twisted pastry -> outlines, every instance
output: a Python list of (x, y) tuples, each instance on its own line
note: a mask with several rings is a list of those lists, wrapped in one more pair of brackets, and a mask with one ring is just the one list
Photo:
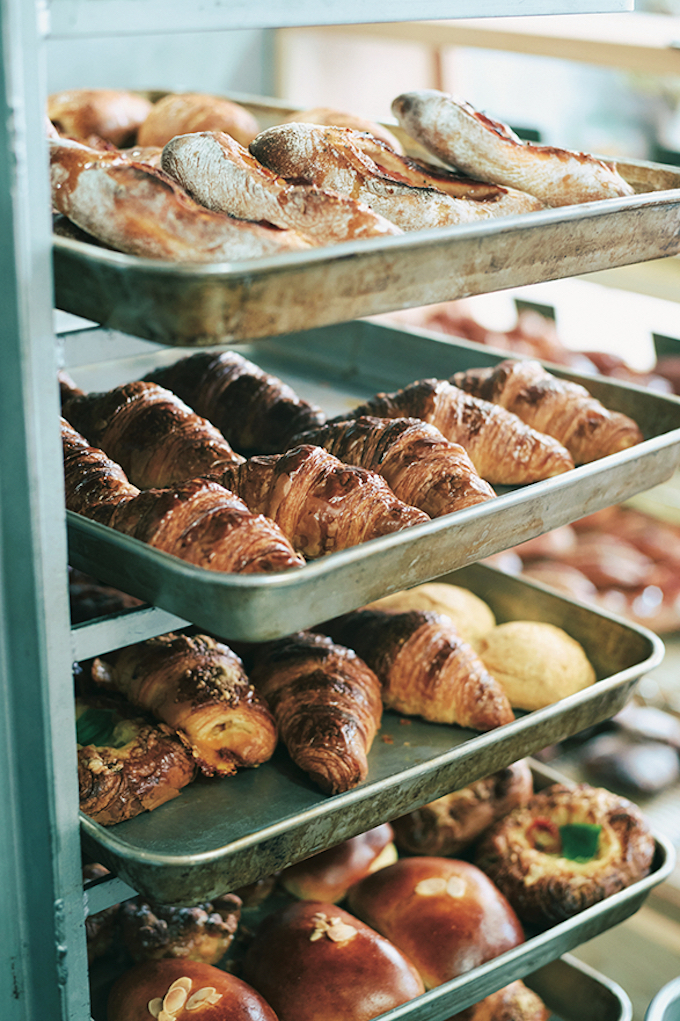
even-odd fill
[(300, 398), (292, 388), (236, 352), (227, 351), (222, 353), (201, 352), (182, 358), (170, 366), (157, 368), (145, 376), (145, 380), (154, 382), (172, 391), (198, 414), (203, 416), (216, 426), (234, 449), (245, 455), (275, 453), (285, 450), (292, 436), (321, 424), (325, 420), (321, 409)]
[(77, 393), (63, 400), (62, 415), (94, 445), (101, 448), (122, 467), (129, 479), (141, 489), (163, 488), (185, 480), (216, 472), (230, 464), (243, 460), (211, 423), (197, 415), (174, 394), (155, 384), (136, 381), (103, 393)]
[(408, 504), (419, 508), (433, 518), (486, 501), (495, 495), (490, 485), (481, 479), (463, 447), (450, 442), (433, 426), (414, 418), (387, 419), (362, 416), (349, 421), (328, 423), (297, 438), (298, 442), (318, 444), (343, 461), (376, 472), (382, 476), (397, 497)]
[(367, 756), (381, 721), (382, 710), (380, 682), (373, 672), (353, 651), (333, 643), (330, 638), (307, 632), (301, 632), (257, 648), (250, 678), (273, 712), (280, 735), (292, 759), (326, 793), (336, 793), (351, 789), (366, 778), (368, 771)]
[(321, 447), (302, 444), (281, 455), (266, 455), (251, 458), (242, 464), (229, 467), (220, 477), (220, 482), (239, 496), (254, 513), (265, 514), (278, 525), (296, 550), (310, 559), (349, 547), (429, 520), (427, 514), (401, 501), (378, 473), (345, 464)]
[(335, 640), (355, 650), (375, 672), (381, 681), (384, 707), (409, 715), (420, 716), (432, 722), (453, 724), (482, 731), (487, 731), (514, 720), (514, 714), (500, 684), (489, 674), (472, 647), (460, 637), (451, 621), (441, 614), (424, 611), (414, 611), (393, 614), (375, 610), (359, 610), (324, 625), (322, 629)]
[(642, 441), (644, 437), (636, 422), (623, 413), (608, 410), (581, 385), (553, 376), (536, 360), (506, 359), (495, 366), (456, 373), (451, 380), (455, 385), (480, 398), (493, 402), (514, 413), (528, 425), (555, 438), (567, 448), (576, 464), (587, 463), (628, 448)]
[(437, 428), (446, 439), (463, 447), (480, 476), (490, 484), (503, 485), (525, 484), (553, 476), (575, 467), (567, 450), (553, 438), (531, 428), (518, 417), (488, 400), (483, 401), (466, 393), (446, 380), (424, 379), (393, 393), (380, 393), (350, 413), (352, 417), (367, 415), (393, 419), (408, 416), (420, 419)]
[(253, 515), (241, 500), (214, 481), (195, 479), (168, 489), (140, 490), (130, 484), (121, 468), (100, 450), (88, 445), (86, 440), (62, 418), (66, 504), (67, 508), (138, 539), (184, 560), (209, 570), (244, 573), (282, 570), (303, 565), (304, 561), (298, 556), (275, 523), (262, 516)]
[(248, 680), (239, 657), (225, 645), (206, 635), (191, 637), (172, 633), (130, 646), (95, 660), (92, 665), (92, 678), (99, 686), (120, 692), (134, 706), (151, 712), (155, 718), (171, 727), (190, 751), (202, 772), (207, 775), (227, 775), (235, 773), (238, 768), (256, 766), (269, 759), (274, 751), (277, 739), (276, 727), (273, 717)]

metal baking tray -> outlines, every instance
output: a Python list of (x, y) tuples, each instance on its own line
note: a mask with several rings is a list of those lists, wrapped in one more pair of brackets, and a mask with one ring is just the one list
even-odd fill
[[(70, 238), (55, 236), (53, 244), (56, 307), (102, 324), (167, 345), (204, 345), (267, 337), (406, 307), (411, 307), (666, 257), (680, 252), (680, 169), (638, 161), (617, 161), (617, 169), (633, 186), (637, 194), (475, 223), (409, 233), (402, 236), (346, 242), (321, 249), (247, 261), (207, 265), (179, 264), (130, 256)], [(293, 108), (272, 100), (232, 96), (254, 112), (262, 128), (281, 121)], [(413, 144), (409, 147), (415, 155), (423, 152)]]
[(122, 880), (157, 902), (192, 904), (243, 885), (425, 803), (615, 714), (625, 703), (637, 679), (662, 661), (663, 643), (654, 633), (478, 563), (445, 578), (470, 589), (490, 605), (499, 622), (511, 619), (541, 620), (559, 625), (583, 645), (598, 678), (592, 686), (540, 710), (518, 715), (512, 723), (483, 734), (450, 725), (438, 725), (387, 711), (369, 756), (369, 779), (351, 791), (332, 796), (324, 795), (292, 762), (281, 748), (268, 763), (230, 778), (194, 781), (174, 800), (149, 813), (107, 828), (81, 815), (84, 850), (92, 859), (104, 863)]
[[(680, 400), (608, 379), (578, 376), (553, 368), (556, 373), (581, 382), (608, 407), (629, 413), (642, 427), (646, 439), (637, 446), (539, 483), (504, 491), (490, 501), (333, 554), (291, 571), (259, 575), (224, 574), (201, 569), (73, 513), (68, 514), (70, 564), (99, 579), (228, 639), (267, 640), (319, 623), (386, 594), (433, 578), (622, 500), (669, 478), (680, 460)], [(366, 322), (354, 322), (253, 345), (258, 363), (288, 380), (301, 395), (319, 403), (330, 416), (349, 409), (379, 389), (391, 389), (427, 376), (449, 377), (455, 370), (498, 363), (499, 354), (479, 346)], [(150, 364), (134, 359), (119, 368), (116, 382), (139, 377)], [(76, 381), (88, 389), (90, 380), (73, 370)], [(163, 354), (177, 358), (177, 351), (165, 349)], [(145, 356), (157, 364), (158, 352)]]

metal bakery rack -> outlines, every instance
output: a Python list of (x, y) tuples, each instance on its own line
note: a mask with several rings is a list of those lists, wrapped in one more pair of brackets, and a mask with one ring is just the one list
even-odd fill
[[(0, 775), (3, 948), (0, 988), (3, 1019), (14, 1021), (86, 1021), (91, 1015), (85, 940), (71, 662), (193, 621), (192, 605), (170, 602), (182, 581), (167, 582), (166, 564), (65, 515), (55, 370), (71, 339), (55, 337), (52, 302), (55, 284), (44, 124), (46, 40), (137, 33), (169, 32), (463, 17), (480, 13), (473, 0), (344, 0), (294, 0), (284, 5), (265, 0), (53, 0), (38, 5), (6, 0), (0, 9), (3, 50), (3, 115), (0, 120), (3, 300), (0, 304), (4, 360), (0, 383), (0, 527), (3, 536), (0, 569), (0, 678), (4, 713), (0, 751)], [(418, 267), (477, 253), (476, 276), (467, 293), (511, 285), (512, 281), (485, 261), (494, 244), (505, 259), (518, 250), (550, 245), (551, 265), (537, 272), (558, 277), (678, 252), (678, 183), (668, 168), (642, 167), (638, 173), (656, 175), (650, 191), (556, 216), (548, 212), (531, 221), (396, 240), (390, 245), (367, 241), (365, 249), (323, 254), (262, 270), (244, 299), (252, 321), (264, 284), (281, 272), (307, 286), (331, 272), (337, 289), (347, 268), (353, 275), (347, 300), (320, 316), (258, 321), (256, 328), (204, 330), (169, 338), (158, 302), (141, 292), (145, 275), (174, 278), (176, 267), (148, 266), (59, 240), (54, 246), (57, 301), (94, 319), (167, 344), (216, 343), (280, 333), (434, 299), (423, 281), (402, 295), (403, 259), (416, 259)], [(503, 493), (502, 536), (489, 543), (487, 527), (461, 517), (410, 538), (400, 566), (389, 541), (336, 561), (341, 608), (362, 603), (368, 591), (361, 575), (382, 563), (378, 589), (385, 591), (462, 566), (492, 550), (619, 499), (672, 474), (678, 460), (679, 403), (623, 387), (608, 392), (614, 402), (642, 408), (645, 434), (639, 460), (619, 454), (577, 477), (567, 490), (539, 483), (530, 493)], [(515, 721), (512, 740), (466, 734), (456, 747), (425, 727), (419, 760), (387, 762), (386, 745), (375, 785), (352, 794), (351, 826), (364, 828), (387, 816), (386, 802), (414, 805), (616, 710), (635, 678), (660, 657), (660, 643), (649, 633), (605, 617), (597, 622), (611, 638), (599, 657), (595, 696)], [(544, 940), (531, 958), (487, 970), (444, 996), (413, 1004), (389, 1016), (436, 1021), (515, 974), (550, 972), (556, 1011), (569, 1021), (578, 1000), (598, 984), (599, 1018), (630, 1017), (624, 993), (575, 964), (547, 961), (630, 913), (672, 864), (672, 851), (660, 837), (651, 880), (584, 919), (567, 941)], [(303, 788), (301, 802), (283, 819), (257, 819), (263, 839), (226, 837), (218, 845), (191, 848), (191, 867), (219, 857), (219, 876), (228, 886), (224, 858), (247, 858), (247, 875), (327, 846), (335, 832), (333, 799), (319, 799)], [(160, 810), (153, 816), (101, 835), (83, 822), (85, 840), (120, 868), (121, 877), (86, 892), (90, 911), (132, 893), (127, 878), (143, 888), (153, 873), (162, 884), (171, 876), (172, 845), (161, 833), (171, 814)], [(154, 606), (71, 630), (66, 577), (69, 541), (73, 558), (102, 574), (122, 570)], [(565, 601), (529, 587), (521, 593), (525, 613), (571, 614), (587, 632), (594, 618)], [(361, 353), (386, 340), (377, 328), (357, 324), (331, 336)], [(274, 365), (310, 339), (282, 337), (278, 347), (263, 340), (262, 355)], [(626, 11), (628, 0), (582, 0), (569, 4), (569, 12)], [(186, 274), (205, 291), (209, 278), (244, 277), (239, 265)], [(563, 13), (565, 0), (524, 0), (521, 14)], [(102, 358), (101, 331), (80, 329), (77, 342), (89, 345), (89, 363)], [(519, 5), (493, 0), (485, 6), (489, 17), (516, 13)], [(387, 379), (364, 353), (365, 386)], [(334, 588), (336, 564), (307, 565)], [(475, 585), (492, 594), (491, 575), (469, 566)], [(353, 260), (364, 260), (365, 294), (358, 299)], [(450, 551), (438, 563), (427, 548), (435, 535)], [(409, 346), (426, 342), (401, 336), (390, 338), (407, 359)], [(251, 606), (240, 626), (253, 637), (256, 607)], [(461, 294), (438, 277), (437, 299)], [(467, 357), (441, 343), (436, 358)], [(282, 779), (274, 766), (261, 781), (277, 784)], [(328, 617), (337, 605), (329, 600), (317, 612)], [(454, 553), (456, 529), (468, 546)], [(228, 604), (221, 619), (225, 635), (230, 630)]]

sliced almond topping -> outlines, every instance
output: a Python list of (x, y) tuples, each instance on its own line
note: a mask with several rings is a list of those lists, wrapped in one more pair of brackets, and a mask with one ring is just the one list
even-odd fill
[(196, 1010), (205, 1003), (210, 1003), (217, 1002), (210, 998), (217, 995), (219, 1000), (222, 995), (216, 993), (215, 987), (202, 987), (197, 990), (190, 996), (185, 1005), (186, 1011), (191, 1011)]
[(186, 989), (187, 993), (191, 990), (193, 983), (191, 978), (187, 976), (182, 976), (173, 982), (168, 989), (168, 993), (177, 988), (181, 988)]
[(340, 943), (349, 941), (357, 935), (357, 929), (350, 925), (339, 920), (327, 928), (326, 935), (332, 942)]
[(453, 898), (459, 898), (464, 896), (466, 891), (466, 885), (464, 880), (460, 877), (456, 876), (451, 876), (446, 885), (446, 893)]
[(162, 1009), (158, 1016), (158, 1021), (176, 1021), (175, 1015), (167, 1012), (166, 1010)]
[(163, 1001), (159, 996), (149, 1001), (147, 1008), (149, 1012), (154, 1018), (158, 1018), (163, 1006)]
[(415, 886), (415, 894), (422, 896), (432, 896), (444, 893), (447, 889), (447, 881), (442, 877), (431, 877), (422, 880)]
[(175, 1015), (179, 1012), (186, 1002), (187, 996), (187, 990), (183, 987), (175, 986), (169, 990), (164, 999), (163, 1004), (163, 1009), (169, 1014)]
[(318, 941), (324, 935), (324, 931), (320, 929), (316, 929), (312, 931), (310, 937), (310, 941), (313, 942)]
[(206, 998), (207, 1002), (213, 1005), (219, 1002), (223, 994), (217, 993), (217, 991), (213, 989)]

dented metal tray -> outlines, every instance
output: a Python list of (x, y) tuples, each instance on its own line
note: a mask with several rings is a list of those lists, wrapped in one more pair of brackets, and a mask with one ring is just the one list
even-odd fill
[[(249, 261), (205, 265), (172, 263), (135, 257), (67, 237), (53, 237), (56, 307), (113, 328), (166, 345), (196, 346), (266, 337), (389, 311), (581, 274), (673, 255), (680, 252), (680, 168), (631, 160), (617, 162), (618, 171), (635, 187), (635, 195), (389, 237), (345, 242), (334, 246)], [(253, 111), (262, 128), (281, 121), (292, 109), (274, 100), (232, 96)], [(417, 155), (423, 152), (413, 142), (410, 149)]]
[[(336, 553), (287, 572), (257, 575), (224, 574), (201, 569), (76, 514), (68, 513), (70, 564), (97, 578), (228, 639), (267, 640), (319, 623), (393, 591), (426, 581), (620, 501), (669, 478), (680, 460), (680, 400), (602, 378), (577, 376), (553, 370), (585, 384), (607, 407), (629, 413), (641, 426), (646, 439), (637, 446), (547, 480), (502, 492), (487, 502)], [(291, 383), (300, 394), (319, 403), (330, 416), (349, 409), (381, 388), (389, 390), (427, 376), (448, 377), (456, 370), (497, 363), (500, 355), (487, 348), (366, 322), (354, 322), (260, 343), (243, 351)], [(160, 360), (158, 349), (118, 367), (116, 382), (137, 378)], [(92, 377), (72, 368), (76, 381), (89, 390)], [(166, 362), (177, 357), (177, 350), (164, 350)]]

